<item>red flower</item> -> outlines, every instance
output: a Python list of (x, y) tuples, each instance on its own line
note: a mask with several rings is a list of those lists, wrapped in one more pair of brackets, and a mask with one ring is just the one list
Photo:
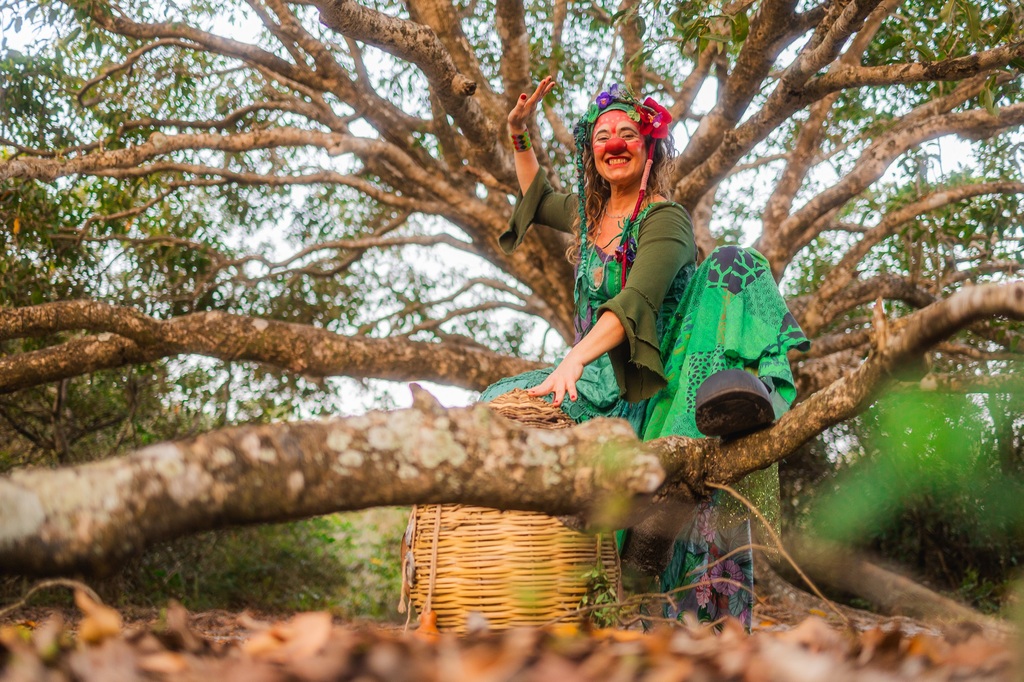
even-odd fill
[(641, 107), (637, 107), (641, 118), (639, 126), (641, 134), (656, 139), (663, 139), (669, 136), (669, 126), (672, 120), (671, 114), (652, 98), (648, 96)]

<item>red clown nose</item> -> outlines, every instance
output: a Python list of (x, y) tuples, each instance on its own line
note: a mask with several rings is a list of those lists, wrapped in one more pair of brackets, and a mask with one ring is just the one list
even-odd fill
[(616, 155), (625, 152), (627, 148), (626, 142), (620, 137), (616, 137), (609, 140), (606, 144), (605, 149), (606, 153)]

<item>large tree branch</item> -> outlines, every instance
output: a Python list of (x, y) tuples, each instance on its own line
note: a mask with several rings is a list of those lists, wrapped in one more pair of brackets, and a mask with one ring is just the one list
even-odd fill
[[(303, 62), (291, 63), (271, 53), (249, 44), (221, 37), (195, 28), (183, 22), (149, 23), (134, 22), (122, 13), (108, 13), (107, 6), (102, 3), (90, 3), (89, 10), (96, 24), (113, 33), (141, 40), (176, 38), (193, 43), (212, 54), (237, 59), (264, 73), (270, 79), (319, 92), (330, 92), (349, 104), (383, 133), (384, 137), (392, 141), (405, 140), (410, 134), (410, 119), (396, 107), (353, 83), (342, 68), (328, 55), (330, 62), (318, 64), (324, 68), (314, 70)], [(312, 50), (320, 54), (327, 48), (322, 47)], [(282, 34), (286, 47), (289, 40), (287, 35)]]
[(780, 78), (777, 88), (782, 89), (801, 87), (809, 77), (833, 61), (846, 41), (863, 26), (870, 13), (879, 5), (880, 0), (853, 0), (846, 2), (834, 2), (829, 5), (826, 16), (820, 23), (811, 38)]
[(510, 182), (514, 177), (509, 151), (500, 143), (502, 139), (487, 113), (472, 97), (479, 84), (462, 74), (435, 31), (428, 26), (392, 17), (360, 5), (351, 0), (317, 0), (322, 22), (342, 34), (375, 46), (400, 58), (416, 64), (425, 75), (433, 91), (479, 153), (475, 162), (488, 168), (495, 177)]
[(186, 130), (228, 130), (235, 129), (238, 123), (251, 114), (261, 112), (286, 112), (298, 114), (311, 120), (327, 125), (332, 115), (326, 106), (316, 107), (295, 98), (284, 100), (254, 102), (237, 108), (218, 119), (195, 120), (179, 119), (161, 119), (145, 117), (137, 118), (119, 125), (117, 135), (127, 131), (142, 128), (174, 128)]
[[(707, 187), (725, 176), (738, 160), (794, 112), (834, 91), (816, 87), (813, 82), (805, 87), (776, 88), (761, 109), (739, 126), (720, 129), (714, 145), (707, 147), (693, 164), (687, 165), (679, 161), (680, 178), (675, 189), (675, 199), (690, 207)], [(958, 87), (951, 96), (938, 97), (901, 120), (901, 125), (908, 129), (920, 119), (946, 111), (980, 91), (986, 81), (988, 70), (979, 70)], [(986, 130), (967, 134), (985, 137), (996, 133), (990, 122)], [(681, 159), (691, 151), (689, 146)], [(1010, 127), (1020, 124), (1011, 122)]]
[(742, 117), (790, 36), (796, 3), (792, 0), (761, 4), (752, 18), (748, 35), (733, 70), (721, 90), (715, 106), (702, 120), (686, 147), (674, 162), (674, 175), (681, 179), (676, 191), (677, 198), (684, 197), (681, 202), (692, 208), (693, 204), (704, 192), (685, 192), (684, 179), (718, 148), (728, 131), (732, 130)]
[[(335, 185), (351, 187), (377, 202), (403, 210), (440, 215), (451, 209), (447, 203), (435, 202), (386, 191), (358, 175), (344, 174), (329, 170), (318, 170), (302, 173), (267, 174), (237, 171), (220, 167), (195, 164), (158, 161), (130, 168), (90, 171), (82, 174), (123, 179), (145, 177), (167, 173), (217, 178), (222, 178), (218, 182), (229, 182), (242, 185), (259, 185), (274, 187), (322, 185)], [(205, 180), (184, 180), (171, 183), (175, 188), (193, 185), (201, 186), (209, 183)]]
[[(329, 90), (331, 82), (305, 65), (293, 64), (256, 46), (216, 35), (197, 29), (182, 22), (157, 23), (149, 24), (133, 21), (119, 11), (113, 13), (105, 3), (88, 3), (88, 10), (93, 21), (103, 29), (121, 35), (142, 40), (157, 40), (171, 38), (189, 41), (212, 53), (234, 58), (251, 65), (262, 67), (270, 71), (319, 90)], [(66, 4), (75, 5), (69, 0), (63, 0)]]
[(662, 492), (686, 495), (705, 492), (699, 482), (727, 483), (778, 461), (828, 428), (855, 415), (871, 404), (880, 392), (894, 381), (893, 373), (909, 362), (915, 361), (930, 347), (970, 324), (995, 316), (1004, 316), (1024, 321), (1024, 281), (1011, 284), (969, 287), (900, 320), (899, 331), (891, 330), (884, 313), (876, 312), (872, 343), (875, 349), (859, 367), (811, 396), (782, 417), (773, 427), (725, 444), (712, 440), (695, 441), (679, 437), (670, 437), (654, 441), (669, 477), (669, 487)]
[(1024, 58), (1024, 41), (978, 52), (968, 56), (927, 63), (909, 63), (878, 66), (862, 66), (854, 64), (844, 64), (815, 79), (809, 86), (809, 93), (816, 94), (858, 87), (909, 84), (934, 81), (957, 81), (1006, 67), (1014, 61)]
[[(838, 97), (838, 93), (831, 93), (814, 103), (810, 108), (808, 119), (801, 126), (792, 150), (788, 156), (785, 170), (779, 180), (764, 210), (762, 224), (762, 240), (770, 240), (780, 222), (788, 216), (797, 193), (811, 167), (817, 160), (819, 149), (826, 130), (825, 122)], [(841, 57), (831, 66), (830, 70), (844, 64), (857, 64), (884, 20), (904, 0), (884, 0), (873, 11)]]
[(922, 390), (961, 394), (1011, 394), (1024, 395), (1024, 378), (1017, 374), (989, 375), (983, 375), (966, 377), (957, 375), (929, 373), (919, 381), (901, 383), (896, 387), (900, 390), (913, 391)]
[[(0, 164), (0, 181), (15, 177), (48, 181), (71, 174), (91, 174), (119, 169), (132, 169), (153, 158), (177, 151), (205, 149), (228, 152), (239, 152), (279, 147), (320, 146), (330, 154), (354, 153), (365, 159), (373, 159), (375, 163), (386, 163), (412, 185), (433, 193), (445, 208), (441, 214), (460, 224), (468, 223), (475, 224), (471, 232), (477, 235), (486, 235), (488, 241), (504, 224), (505, 216), (498, 214), (483, 201), (473, 198), (424, 167), (417, 159), (409, 156), (396, 146), (385, 141), (355, 137), (348, 135), (283, 127), (228, 135), (216, 134), (183, 134), (167, 136), (161, 133), (153, 133), (146, 142), (126, 149), (93, 153), (69, 159), (26, 159), (16, 158)], [(498, 264), (506, 261), (494, 245), (487, 243), (483, 248), (490, 247), (491, 256)]]
[(55, 573), (84, 569), (102, 571), (156, 541), (226, 525), (277, 521), (382, 505), (406, 505), (442, 500), (510, 509), (541, 510), (556, 514), (576, 513), (610, 501), (653, 492), (664, 476), (655, 458), (645, 452), (625, 421), (600, 420), (571, 430), (522, 430), (483, 406), (446, 410), (431, 406), (323, 422), (225, 429), (185, 442), (152, 446), (130, 456), (54, 472), (43, 470), (20, 471), (0, 480), (0, 572)]
[(446, 411), (421, 398), (413, 409), (312, 424), (292, 424), (225, 429), (187, 442), (154, 446), (125, 458), (56, 471), (20, 471), (0, 480), (0, 570), (39, 573), (110, 569), (112, 563), (158, 540), (223, 525), (264, 522), (381, 505), (452, 502), (562, 514), (586, 511), (653, 493), (668, 473), (658, 494), (691, 498), (708, 494), (707, 483), (727, 484), (783, 458), (826, 428), (862, 411), (891, 380), (892, 371), (967, 324), (998, 314), (1024, 320), (1024, 282), (1010, 285), (968, 288), (905, 319), (898, 332), (890, 330), (883, 313), (876, 315), (873, 353), (857, 369), (800, 404), (771, 428), (732, 442), (668, 437), (642, 444), (624, 421), (598, 420), (564, 431), (520, 429), (481, 406)]
[(807, 230), (817, 219), (822, 219), (821, 225), (827, 224), (826, 214), (833, 212), (875, 182), (901, 154), (925, 141), (950, 134), (957, 134), (963, 137), (985, 138), (1024, 123), (1024, 103), (1002, 108), (994, 115), (982, 110), (943, 114), (916, 121), (914, 125), (904, 125), (880, 137), (865, 150), (851, 171), (840, 180), (810, 200), (798, 211), (785, 220), (778, 228), (779, 238), (765, 248), (765, 254), (773, 264), (773, 272), (779, 277), (795, 252), (806, 245), (823, 227)]
[(830, 298), (822, 315), (825, 325), (827, 325), (844, 313), (879, 298), (886, 300), (898, 300), (917, 308), (923, 308), (935, 302), (936, 295), (921, 287), (922, 283), (914, 281), (910, 278), (894, 275), (884, 274), (868, 279), (854, 282)]
[(501, 42), (502, 50), (500, 69), (505, 90), (505, 108), (510, 111), (515, 105), (519, 94), (532, 92), (533, 86), (530, 65), (530, 48), (523, 0), (498, 0), (496, 6), (495, 29)]
[[(410, 200), (384, 193), (365, 181), (322, 170), (315, 179), (352, 186), (385, 203), (393, 203), (397, 208), (427, 211), (445, 217), (473, 236), (478, 254), (521, 279), (553, 293), (549, 303), (556, 314), (551, 322), (563, 336), (571, 332), (571, 281), (564, 260), (558, 257), (564, 250), (557, 234), (534, 232), (511, 258), (500, 252), (494, 236), (504, 229), (506, 216), (498, 213), (485, 202), (454, 186), (389, 142), (286, 127), (231, 135), (211, 134), (151, 135), (147, 142), (127, 149), (101, 152), (68, 159), (14, 159), (0, 164), (0, 180), (15, 177), (49, 180), (75, 173), (117, 175), (124, 177), (147, 174), (139, 165), (150, 159), (176, 151), (207, 149), (222, 151), (245, 151), (282, 146), (320, 146), (333, 154), (352, 153), (379, 166), (383, 164), (410, 186), (432, 194), (436, 201)], [(268, 176), (218, 169), (217, 175), (240, 182), (275, 184), (302, 184), (304, 176)], [(152, 168), (185, 171), (189, 166), (167, 163)]]
[(176, 47), (199, 50), (203, 47), (190, 41), (175, 39), (158, 39), (139, 48), (129, 53), (122, 62), (102, 68), (101, 73), (85, 82), (79, 89), (76, 96), (79, 104), (84, 107), (90, 107), (99, 101), (99, 97), (88, 100), (84, 99), (89, 90), (113, 76), (131, 70), (139, 59), (155, 49), (163, 47)]
[[(370, 333), (383, 322), (391, 320), (396, 321), (417, 314), (426, 319), (435, 329), (438, 323), (427, 311), (434, 307), (452, 303), (475, 288), (480, 287), (500, 291), (515, 298), (515, 302), (508, 307), (523, 312), (528, 312), (540, 316), (536, 310), (532, 310), (526, 305), (528, 301), (533, 302), (533, 298), (525, 296), (522, 292), (499, 281), (488, 278), (472, 278), (447, 295), (431, 300), (417, 300), (409, 302), (399, 310), (389, 313), (380, 318), (361, 325), (357, 331), (361, 335)], [(501, 301), (488, 301), (487, 305), (496, 304), (501, 305)], [(415, 329), (404, 335), (413, 333)]]
[(812, 337), (828, 322), (823, 316), (824, 308), (832, 307), (833, 298), (857, 276), (856, 268), (873, 247), (895, 233), (902, 226), (919, 216), (934, 210), (978, 196), (1001, 193), (1024, 193), (1024, 183), (1002, 181), (988, 182), (938, 189), (906, 205), (890, 212), (875, 226), (868, 230), (859, 241), (850, 248), (837, 265), (829, 270), (824, 280), (810, 299), (804, 303), (791, 307), (807, 334)]
[(134, 310), (90, 301), (72, 301), (0, 310), (0, 339), (39, 338), (60, 332), (82, 330), (99, 334), (45, 349), (0, 358), (0, 393), (101, 369), (128, 365), (183, 354), (203, 355), (229, 361), (256, 361), (311, 377), (342, 376), (404, 380), (414, 377), (479, 390), (499, 379), (538, 367), (537, 363), (488, 352), (398, 339), (378, 339), (344, 336), (313, 327), (218, 312), (197, 313), (161, 321)]
[(158, 132), (151, 134), (146, 142), (122, 149), (102, 151), (62, 159), (26, 159), (16, 158), (0, 164), (0, 182), (15, 178), (52, 182), (55, 178), (121, 168), (133, 168), (155, 157), (178, 151), (206, 149), (227, 152), (241, 152), (278, 147), (293, 147), (314, 146), (321, 147), (334, 154), (353, 152), (368, 144), (380, 144), (375, 141), (365, 141), (346, 135), (287, 127), (232, 134), (203, 133), (168, 135)]

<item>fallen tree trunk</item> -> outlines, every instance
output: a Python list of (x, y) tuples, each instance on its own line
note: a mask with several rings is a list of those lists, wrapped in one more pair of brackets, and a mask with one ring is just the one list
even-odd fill
[(966, 621), (979, 623), (989, 627), (1005, 627), (1005, 623), (986, 617), (977, 611), (938, 593), (911, 579), (872, 563), (856, 552), (820, 539), (805, 539), (791, 544), (795, 561), (813, 580), (828, 588), (861, 598), (870, 603), (876, 612), (934, 622), (947, 622)]

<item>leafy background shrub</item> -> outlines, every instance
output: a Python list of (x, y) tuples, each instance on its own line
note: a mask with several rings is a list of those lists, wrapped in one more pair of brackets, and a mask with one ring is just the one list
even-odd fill
[(1019, 502), (1024, 492), (1024, 447), (1020, 395), (962, 395), (914, 389), (895, 391), (858, 418), (830, 431), (783, 465), (783, 497), (788, 531), (811, 532), (852, 544), (870, 555), (898, 563), (927, 584), (988, 612), (999, 611), (1024, 559), (1024, 511)]

